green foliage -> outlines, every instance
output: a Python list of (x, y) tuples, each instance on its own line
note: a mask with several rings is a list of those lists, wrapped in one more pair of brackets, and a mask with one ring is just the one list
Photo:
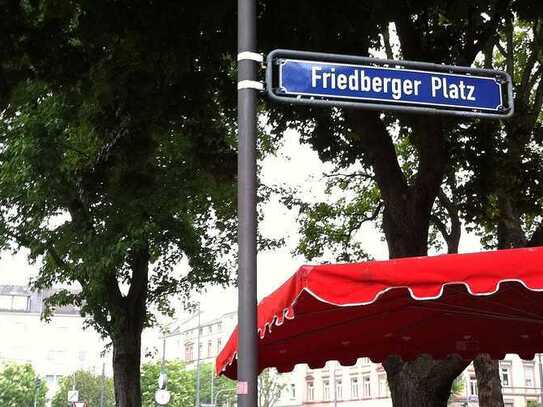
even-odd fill
[(266, 369), (259, 375), (258, 380), (258, 407), (272, 407), (279, 401), (282, 392), (286, 385), (282, 383), (278, 374), (274, 369)]
[[(165, 369), (168, 379), (167, 389), (171, 392), (172, 397), (169, 405), (173, 407), (188, 407), (194, 405), (195, 383), (193, 376), (185, 367), (183, 363), (176, 361), (169, 361), (165, 363)], [(146, 363), (142, 365), (142, 405), (146, 407), (154, 407), (156, 404), (154, 400), (154, 395), (158, 388), (158, 380), (160, 373), (160, 362), (153, 362), (151, 363)]]
[[(87, 401), (89, 406), (99, 406), (100, 402), (102, 387), (102, 379), (101, 375), (96, 375), (88, 371), (80, 370), (74, 373), (74, 375), (63, 377), (59, 383), (59, 387), (52, 400), (51, 407), (65, 407), (68, 405), (67, 398), (69, 390), (72, 390), (75, 382), (75, 388), (79, 393), (79, 401)], [(113, 380), (106, 377), (104, 381), (104, 407), (113, 407), (115, 403), (113, 385)]]
[[(200, 376), (201, 384), (201, 403), (211, 403), (211, 379), (213, 376), (213, 398), (215, 399), (219, 393), (217, 403), (219, 405), (231, 405), (236, 401), (235, 388), (235, 382), (223, 376), (216, 376), (214, 369), (212, 364), (202, 364)], [(191, 370), (191, 373), (195, 379), (196, 370)]]
[[(231, 6), (218, 1), (192, 7), (181, 3), (159, 4), (141, 2), (136, 8), (125, 2), (69, 2), (60, 7), (54, 0), (10, 4), (10, 21), (1, 21), (3, 36), (12, 40), (12, 46), (2, 50), (0, 85), (0, 249), (18, 245), (30, 248), (31, 258), (43, 264), (34, 285), (38, 289), (57, 283), (77, 283), (83, 288), (80, 294), (59, 293), (48, 300), (52, 307), (75, 302), (99, 331), (110, 336), (119, 331), (128, 306), (155, 304), (161, 312), (171, 312), (167, 296), (175, 292), (187, 296), (189, 291), (208, 283), (229, 284), (234, 256), (230, 246), (236, 235), (235, 208), (236, 137), (232, 63), (229, 53), (233, 26), (222, 22), (232, 13)], [(184, 258), (190, 267), (182, 276), (172, 270)], [(119, 285), (131, 286), (129, 302), (120, 291)], [(138, 310), (149, 324), (153, 316)]]
[(452, 384), (450, 396), (448, 402), (449, 403), (451, 403), (455, 396), (456, 397), (462, 396), (463, 393), (464, 395), (464, 390), (465, 384), (463, 380), (462, 376), (458, 376), (453, 382)]
[(540, 403), (538, 401), (534, 400), (527, 400), (526, 405), (526, 407), (540, 407)]
[(4, 407), (30, 407), (34, 406), (34, 402), (35, 396), (37, 401), (37, 406), (41, 407), (45, 407), (47, 390), (47, 386), (44, 380), (38, 377), (30, 364), (8, 363), (0, 366), (0, 405)]
[(459, 161), (467, 174), (459, 189), (460, 195), (459, 202), (470, 230), (477, 231), (486, 247), (508, 247), (525, 245), (542, 221), (543, 193), (543, 118), (541, 114), (543, 103), (543, 67), (540, 57), (543, 47), (543, 16), (535, 14), (524, 20), (510, 18), (507, 25), (500, 33), (500, 37), (492, 51), (487, 52), (487, 57), (492, 67), (509, 72), (513, 79), (515, 90), (515, 115), (506, 122), (493, 124), (478, 122), (471, 123), (465, 130), (462, 145), (458, 147)]
[[(168, 378), (167, 390), (171, 392), (172, 398), (169, 404), (173, 407), (194, 407), (196, 386), (196, 369), (187, 369), (185, 365), (179, 361), (166, 361), (164, 368)], [(235, 383), (224, 377), (215, 377), (212, 370), (212, 365), (208, 364), (203, 364), (200, 369), (200, 399), (202, 403), (211, 404), (211, 379), (213, 376), (213, 388), (214, 398), (220, 391), (218, 402), (221, 405), (227, 401), (232, 402), (235, 398)], [(155, 407), (154, 395), (158, 388), (158, 382), (161, 366), (160, 362), (145, 363), (142, 367), (142, 384), (143, 406), (148, 407)]]

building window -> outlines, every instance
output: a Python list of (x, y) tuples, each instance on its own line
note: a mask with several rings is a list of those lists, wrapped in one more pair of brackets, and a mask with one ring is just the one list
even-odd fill
[(59, 375), (46, 375), (45, 380), (46, 378), (47, 385), (49, 390), (56, 390), (59, 383), (63, 376)]
[(29, 296), (11, 295), (0, 295), (0, 309), (4, 310), (17, 311), (25, 311), (25, 312), (29, 310)]
[(296, 385), (294, 384), (290, 384), (289, 393), (290, 399), (294, 400), (296, 397)]
[(200, 359), (202, 358), (203, 354), (203, 343), (199, 343), (198, 346), (198, 353), (197, 358)]
[(533, 387), (535, 386), (535, 382), (534, 367), (533, 365), (526, 365), (524, 366), (525, 386), (528, 387)]
[(362, 358), (361, 359), (361, 364), (363, 365), (367, 365), (371, 364), (371, 362), (369, 358), (368, 357), (364, 357)]
[(217, 341), (217, 354), (219, 354), (221, 350), (222, 346), (222, 340), (219, 338)]
[(378, 391), (379, 397), (389, 397), (390, 395), (386, 374), (380, 374), (378, 377)]
[(86, 361), (87, 357), (87, 352), (85, 351), (80, 351), (79, 354), (79, 360), (82, 364), (83, 363)]
[(217, 325), (217, 330), (219, 333), (222, 329), (222, 322), (218, 322)]
[(185, 345), (185, 361), (191, 362), (194, 358), (193, 350), (194, 348), (192, 343), (189, 343)]
[(370, 375), (366, 374), (362, 376), (362, 398), (371, 398), (371, 382)]
[(351, 399), (358, 399), (359, 397), (359, 385), (358, 378), (356, 377), (351, 377), (350, 381), (351, 383)]
[(335, 383), (336, 384), (335, 389), (336, 390), (335, 394), (336, 400), (341, 400), (343, 399), (342, 390), (343, 386), (342, 385), (342, 379), (338, 378), (336, 378)]
[(472, 396), (477, 396), (478, 394), (477, 381), (475, 376), (470, 376), (469, 379), (469, 395)]
[(213, 356), (212, 353), (212, 341), (210, 341), (212, 340), (208, 341), (208, 357), (212, 357)]
[(314, 383), (312, 382), (308, 382), (307, 385), (307, 400), (309, 401), (313, 401), (314, 399)]
[(330, 400), (330, 391), (329, 380), (323, 380), (323, 400), (328, 401)]
[(511, 386), (511, 366), (507, 365), (503, 365), (501, 366), (500, 367), (500, 372), (501, 382), (502, 386), (507, 387)]

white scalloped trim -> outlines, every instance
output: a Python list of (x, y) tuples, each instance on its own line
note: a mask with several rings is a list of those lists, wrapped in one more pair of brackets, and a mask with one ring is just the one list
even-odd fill
[[(438, 295), (425, 297), (419, 297), (414, 294), (412, 289), (408, 286), (401, 286), (389, 287), (377, 292), (372, 300), (364, 302), (341, 304), (326, 300), (316, 294), (308, 288), (304, 287), (295, 298), (289, 307), (283, 309), (281, 313), (281, 318), (276, 314), (272, 317), (271, 321), (265, 323), (263, 328), (258, 328), (258, 334), (260, 339), (264, 339), (267, 331), (271, 334), (273, 326), (280, 326), (284, 323), (285, 319), (291, 320), (295, 319), (294, 306), (304, 291), (306, 292), (321, 302), (340, 307), (348, 307), (369, 305), (377, 301), (382, 295), (391, 290), (400, 289), (407, 289), (410, 295), (414, 300), (421, 301), (426, 301), (438, 299), (443, 295), (445, 287), (451, 285), (463, 285), (468, 293), (473, 296), (489, 296), (496, 293), (500, 290), (502, 283), (519, 283), (528, 290), (536, 292), (543, 292), (543, 288), (533, 288), (528, 286), (523, 280), (517, 279), (503, 279), (498, 280), (493, 291), (478, 293), (474, 293), (471, 289), (470, 285), (466, 282), (460, 281), (448, 282), (442, 284)], [(222, 373), (238, 359), (238, 352), (236, 351), (227, 363), (225, 363), (220, 373)], [(289, 315), (289, 309), (292, 309), (292, 315)], [(456, 354), (454, 351), (450, 355)]]

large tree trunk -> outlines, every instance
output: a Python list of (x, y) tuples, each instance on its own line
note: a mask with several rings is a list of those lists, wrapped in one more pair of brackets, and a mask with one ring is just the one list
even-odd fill
[(114, 384), (116, 407), (141, 407), (140, 367), (141, 345), (141, 331), (131, 332), (127, 330), (121, 333), (119, 337), (113, 339), (113, 362)]
[(148, 245), (133, 249), (128, 257), (132, 273), (130, 288), (127, 295), (122, 297), (119, 292), (114, 296), (116, 305), (113, 309), (110, 334), (113, 345), (113, 366), (116, 407), (141, 407), (140, 359), (141, 355), (141, 337), (147, 315), (146, 305), (147, 295), (149, 252)]
[[(434, 360), (428, 356), (424, 355), (413, 361), (406, 362), (395, 356), (389, 357), (383, 364), (386, 371), (394, 407), (446, 407), (450, 396), (453, 381), (470, 363), (458, 357), (450, 357), (445, 360)], [(398, 222), (392, 213), (385, 209), (384, 216), (384, 228), (391, 258), (411, 256), (423, 256), (427, 254), (427, 245), (429, 221), (429, 215), (421, 214), (417, 209), (414, 199), (406, 199), (413, 204), (407, 206), (406, 212), (411, 215), (403, 217), (402, 221)]]
[(500, 377), (499, 372), (499, 362), (491, 359), (491, 357), (487, 354), (480, 354), (474, 361), (474, 365), (477, 379), (479, 406), (484, 407), (500, 407), (504, 405)]
[(455, 378), (465, 369), (467, 362), (458, 357), (450, 357), (445, 360), (434, 360), (427, 356), (420, 356), (417, 360), (410, 362), (403, 362), (397, 357), (390, 357), (385, 361), (384, 366), (386, 370), (393, 403), (394, 407), (446, 407), (449, 399), (452, 385)]

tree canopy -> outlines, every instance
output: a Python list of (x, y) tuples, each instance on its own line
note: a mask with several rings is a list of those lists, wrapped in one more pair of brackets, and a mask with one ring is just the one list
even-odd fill
[[(39, 407), (45, 407), (46, 403), (47, 386), (44, 380), (39, 378), (30, 364), (22, 364), (11, 362), (0, 366), (0, 405), (7, 407), (31, 407), (35, 405)], [(35, 398), (37, 403), (34, 404)]]
[[(236, 167), (234, 94), (232, 60), (228, 52), (232, 46), (234, 13), (231, 4), (216, 1), (193, 5), (183, 2), (157, 3), (142, 1), (59, 2), (52, 0), (2, 2), (2, 11), (10, 16), (0, 21), (3, 44), (0, 48), (0, 248), (29, 247), (31, 259), (40, 262), (40, 272), (33, 284), (37, 290), (58, 283), (80, 285), (80, 292), (62, 291), (48, 299), (49, 306), (76, 303), (90, 324), (112, 340), (117, 402), (122, 406), (139, 405), (139, 369), (141, 330), (152, 321), (151, 306), (170, 313), (168, 298), (174, 292), (188, 301), (190, 290), (209, 282), (227, 284), (232, 278), (232, 242), (236, 234), (235, 207), (235, 175)], [(173, 268), (183, 260), (188, 266), (183, 274)]]
[[(189, 407), (194, 406), (196, 391), (196, 372), (195, 368), (189, 369), (180, 361), (166, 361), (164, 365), (164, 370), (168, 378), (167, 389), (171, 394), (171, 400), (169, 404), (173, 407)], [(233, 402), (235, 397), (235, 384), (230, 380), (224, 377), (215, 377), (212, 364), (202, 364), (200, 367), (200, 399), (202, 403), (210, 404), (214, 403), (219, 392), (219, 404), (223, 405), (226, 401)], [(155, 407), (154, 396), (158, 388), (158, 380), (161, 369), (161, 362), (149, 362), (142, 365), (142, 378), (143, 406), (148, 407)], [(212, 393), (211, 386), (211, 378), (213, 378), (213, 396), (214, 400), (211, 400)]]
[(102, 386), (102, 376), (94, 374), (88, 371), (82, 370), (78, 370), (71, 375), (63, 377), (60, 381), (59, 386), (51, 402), (51, 407), (66, 407), (67, 403), (68, 391), (74, 389), (79, 391), (79, 401), (87, 401), (89, 406), (100, 406), (100, 402), (103, 388), (104, 396), (104, 406), (112, 406), (115, 404), (113, 387), (113, 380), (108, 377), (104, 377)]

